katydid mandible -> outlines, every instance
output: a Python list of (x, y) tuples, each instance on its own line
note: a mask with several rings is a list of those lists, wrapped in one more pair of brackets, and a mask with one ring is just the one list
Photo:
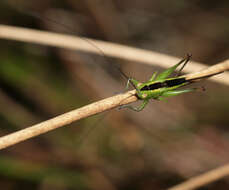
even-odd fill
[[(182, 89), (177, 89), (179, 88), (197, 81), (200, 79), (205, 78), (212, 76), (212, 74), (210, 76), (210, 74), (203, 77), (197, 78), (188, 79), (187, 80), (185, 76), (179, 76), (180, 73), (186, 64), (187, 64), (191, 57), (192, 56), (188, 54), (186, 58), (181, 60), (181, 61), (170, 68), (157, 75), (157, 72), (154, 72), (149, 81), (142, 83), (133, 78), (131, 78), (127, 77), (121, 70), (122, 75), (128, 80), (126, 87), (128, 89), (130, 83), (135, 89), (137, 98), (144, 101), (143, 102), (139, 107), (134, 107), (127, 105), (121, 106), (120, 109), (124, 108), (128, 108), (138, 112), (143, 110), (148, 103), (150, 99), (161, 100), (165, 99), (166, 97), (170, 97), (179, 95), (185, 93), (191, 92), (197, 89), (198, 88)], [(180, 64), (184, 64), (183, 65), (179, 71), (177, 76), (169, 78), (168, 78), (175, 70)], [(217, 74), (213, 74), (214, 75), (218, 74), (220, 73), (215, 73)]]

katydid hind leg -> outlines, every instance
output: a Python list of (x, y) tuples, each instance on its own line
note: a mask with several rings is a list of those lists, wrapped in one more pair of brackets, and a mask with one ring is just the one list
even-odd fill
[(169, 76), (175, 71), (177, 67), (183, 63), (185, 64), (182, 66), (182, 70), (184, 67), (190, 59), (191, 55), (186, 55), (188, 56), (184, 59), (183, 59), (175, 65), (164, 71), (157, 76), (155, 80), (161, 80), (165, 79)]
[(157, 71), (153, 73), (149, 81), (152, 81), (150, 82), (154, 81), (157, 74)]
[(193, 89), (187, 89), (179, 90), (175, 90), (164, 92), (162, 95), (162, 100), (163, 98), (164, 97), (170, 97), (179, 95), (185, 93), (191, 92), (196, 90), (196, 88), (191, 88)]
[(176, 76), (177, 77), (178, 75), (179, 77), (181, 73), (184, 68), (191, 58), (192, 55), (191, 54), (187, 54), (187, 56), (184, 62), (184, 63), (178, 72)]

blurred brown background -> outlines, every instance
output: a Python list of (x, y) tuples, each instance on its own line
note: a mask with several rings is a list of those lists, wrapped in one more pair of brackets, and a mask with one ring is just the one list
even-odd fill
[[(204, 86), (206, 91), (186, 94), (172, 98), (167, 101), (152, 101), (143, 111), (139, 113), (124, 109), (120, 111), (116, 110), (111, 111), (107, 114), (98, 115), (29, 140), (1, 151), (0, 156), (0, 187), (5, 190), (18, 189), (53, 189), (128, 190), (165, 189), (201, 173), (229, 162), (229, 110), (228, 87), (208, 81), (204, 81), (196, 86)], [(48, 0), (44, 1), (8, 0), (1, 0), (0, 5), (0, 23), (5, 24), (78, 35), (124, 44), (180, 57), (184, 57), (186, 53), (192, 53), (193, 59), (210, 65), (229, 58), (229, 1), (207, 1), (197, 0), (189, 1), (117, 0)], [(115, 68), (120, 65), (125, 73), (132, 76), (141, 81), (147, 80), (155, 70), (162, 70), (162, 68), (146, 66), (136, 63), (95, 55), (13, 41), (1, 40), (0, 47), (0, 132), (1, 136), (45, 120), (100, 99), (111, 96), (124, 90), (125, 82)], [(225, 178), (202, 188), (207, 190), (214, 189), (229, 189), (229, 179)]]

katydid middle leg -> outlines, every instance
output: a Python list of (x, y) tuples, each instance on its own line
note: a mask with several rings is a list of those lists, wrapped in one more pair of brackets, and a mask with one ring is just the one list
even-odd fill
[(143, 99), (143, 103), (138, 107), (135, 107), (127, 105), (120, 106), (119, 110), (120, 109), (127, 108), (137, 112), (139, 112), (143, 110), (149, 101), (149, 99), (145, 99), (144, 101)]

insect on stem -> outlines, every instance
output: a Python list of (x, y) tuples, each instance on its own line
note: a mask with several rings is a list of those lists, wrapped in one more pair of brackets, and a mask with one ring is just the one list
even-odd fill
[(157, 72), (154, 73), (148, 81), (143, 83), (138, 81), (137, 80), (132, 78), (128, 78), (120, 69), (120, 71), (124, 77), (128, 79), (127, 87), (130, 82), (133, 85), (136, 90), (136, 95), (139, 99), (143, 100), (143, 102), (139, 107), (125, 106), (120, 107), (123, 108), (127, 108), (131, 109), (135, 111), (139, 111), (143, 110), (148, 103), (150, 99), (160, 100), (164, 100), (166, 98), (176, 96), (185, 93), (192, 92), (198, 90), (202, 90), (202, 91), (206, 90), (203, 88), (199, 88), (179, 89), (180, 88), (186, 86), (194, 82), (196, 82), (202, 79), (210, 77), (221, 73), (221, 72), (218, 73), (208, 74), (201, 76), (197, 77), (187, 78), (184, 76), (180, 76), (170, 77), (170, 76), (175, 70), (179, 65), (183, 64), (183, 65), (179, 71), (178, 76), (182, 70), (186, 64), (187, 64), (191, 57), (191, 55), (187, 54), (187, 57), (179, 62), (173, 66), (165, 70), (157, 75)]

